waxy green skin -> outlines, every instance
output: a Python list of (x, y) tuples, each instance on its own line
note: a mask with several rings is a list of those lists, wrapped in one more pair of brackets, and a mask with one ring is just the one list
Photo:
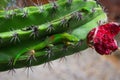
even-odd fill
[[(21, 17), (23, 16), (23, 12), (18, 9), (14, 10), (16, 14), (16, 15), (11, 16), (11, 18), (6, 19), (5, 17), (5, 13), (7, 12), (2, 12), (1, 10), (0, 14), (0, 21), (1, 19), (0, 28), (0, 32), (10, 31), (9, 30), (10, 28), (17, 29), (23, 28), (27, 26), (35, 25), (39, 25), (50, 22), (54, 20), (58, 20), (61, 17), (63, 17), (68, 14), (76, 11), (79, 10), (84, 7), (85, 8), (87, 8), (89, 10), (95, 6), (96, 6), (93, 1), (89, 2), (85, 2), (82, 0), (73, 0), (73, 1), (70, 7), (66, 7), (66, 0), (58, 0), (58, 7), (54, 16), (52, 18), (52, 8), (51, 4), (47, 4), (43, 6), (44, 10), (44, 11), (40, 13), (38, 8), (36, 7), (32, 7), (34, 6), (24, 8), (24, 10), (28, 10), (28, 16), (26, 17)], [(12, 9), (11, 12), (13, 11)], [(2, 28), (3, 27), (5, 28)]]
[[(24, 8), (30, 9), (28, 15), (29, 13), (28, 17), (20, 17), (22, 16), (22, 12), (21, 14), (16, 8), (16, 12), (18, 12), (18, 14), (12, 18), (6, 19), (4, 16), (4, 12), (1, 11), (0, 16), (0, 20), (3, 20), (0, 25), (0, 37), (1, 37), (3, 41), (0, 45), (0, 71), (4, 71), (9, 70), (15, 68), (19, 68), (38, 65), (57, 59), (68, 55), (74, 54), (76, 52), (83, 50), (87, 48), (86, 40), (86, 36), (89, 31), (93, 28), (97, 26), (97, 22), (100, 20), (105, 18), (105, 16), (101, 9), (98, 7), (96, 5), (94, 1), (91, 1), (85, 2), (81, 0), (73, 0), (72, 5), (66, 8), (66, 4), (65, 0), (58, 0), (58, 4), (59, 4), (57, 12), (56, 12), (54, 17), (51, 17), (51, 13), (48, 11), (51, 11), (51, 5), (47, 4), (48, 5), (44, 5), (44, 12), (40, 13), (36, 7), (26, 7)], [(38, 27), (39, 35), (39, 37), (34, 39), (33, 36), (31, 38), (30, 35), (33, 32), (30, 30), (21, 30), (27, 26), (32, 26), (30, 25), (34, 25)], [(26, 53), (30, 51), (30, 50), (34, 50), (35, 52), (35, 54), (34, 55), (37, 60), (37, 61), (32, 60), (32, 61), (31, 65), (27, 60), (29, 56)], [(81, 16), (83, 17), (82, 20), (78, 20), (72, 18), (74, 18), (72, 15), (72, 14), (77, 11), (81, 11), (83, 15)], [(10, 42), (10, 41), (12, 37), (11, 35), (15, 32), (17, 32), (19, 35), (20, 42)], [(49, 45), (53, 45), (52, 47), (53, 55), (52, 55), (49, 57), (45, 55), (49, 53), (46, 52), (46, 47), (49, 47)], [(69, 25), (71, 26), (67, 27), (61, 26), (61, 20), (65, 19), (64, 18), (69, 21)], [(55, 29), (50, 31), (52, 32), (47, 31), (48, 27), (51, 23)], [(96, 7), (96, 12), (93, 13), (91, 10), (94, 7)], [(76, 45), (81, 39), (82, 41), (82, 45)], [(13, 60), (12, 64), (8, 65), (10, 61), (11, 57)], [(64, 51), (63, 46), (67, 45), (67, 48), (69, 48), (65, 50)], [(10, 28), (16, 29), (13, 31), (9, 31)], [(68, 42), (72, 44), (65, 44)], [(50, 23), (50, 24), (48, 23), (49, 21)], [(70, 31), (70, 33), (67, 32)]]
[[(27, 37), (27, 39), (30, 38), (31, 30), (27, 31), (23, 31), (20, 29), (31, 26), (32, 25), (38, 26), (39, 32), (39, 37), (42, 38), (40, 37), (45, 37), (45, 36), (57, 33), (59, 33), (67, 31), (69, 28), (64, 27), (60, 26), (61, 22), (64, 18), (68, 20), (70, 24), (71, 29), (77, 27), (79, 24), (79, 26), (85, 23), (91, 19), (93, 18), (86, 19), (90, 16), (93, 15), (91, 11), (91, 9), (95, 6), (96, 6), (95, 2), (91, 1), (89, 2), (85, 2), (81, 0), (74, 0), (69, 9), (69, 11), (66, 6), (66, 1), (64, 0), (63, 2), (62, 0), (60, 1), (58, 0), (58, 6), (59, 4), (56, 15), (53, 17), (51, 17), (51, 15), (49, 11), (50, 11), (51, 8), (52, 10), (52, 6), (49, 4), (42, 6), (45, 8), (44, 11), (45, 12), (39, 13), (38, 8), (34, 7), (29, 7), (24, 9), (30, 9), (28, 14), (29, 16), (23, 18), (21, 13), (17, 9), (15, 10), (17, 14), (12, 16), (12, 18), (7, 19), (3, 16), (5, 15), (4, 12), (1, 12), (1, 17), (0, 17), (2, 22), (1, 22), (0, 26), (0, 30), (4, 30), (4, 32), (2, 31), (0, 31), (1, 33), (0, 32), (0, 36), (3, 40), (3, 43), (9, 44), (10, 42), (10, 40), (13, 34), (16, 32), (18, 33), (21, 41), (24, 41)], [(70, 19), (73, 17), (71, 16), (74, 12), (78, 12), (76, 11), (81, 11), (81, 12), (83, 15), (84, 19), (80, 22), (78, 22), (75, 20), (70, 21)], [(50, 24), (52, 24), (55, 29), (55, 30), (50, 31), (52, 32), (47, 32), (47, 29)], [(14, 31), (10, 31), (10, 29), (14, 29)], [(6, 44), (2, 44), (3, 47)], [(36, 22), (40, 24), (35, 24)], [(85, 5), (80, 5), (80, 4), (84, 4)], [(29, 21), (31, 20), (32, 20), (34, 21)], [(29, 17), (33, 17), (31, 18), (30, 18)], [(14, 20), (17, 19), (19, 20)], [(30, 23), (29, 25), (27, 24)], [(44, 13), (44, 17), (43, 15)], [(19, 15), (19, 19), (18, 17)], [(28, 18), (30, 19), (28, 20)], [(46, 21), (47, 19), (47, 23)], [(4, 25), (4, 29), (3, 27)], [(26, 22), (27, 21), (29, 22)], [(77, 24), (74, 24), (75, 23)]]

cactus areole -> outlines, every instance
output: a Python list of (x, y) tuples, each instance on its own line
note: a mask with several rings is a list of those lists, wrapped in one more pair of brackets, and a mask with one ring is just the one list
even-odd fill
[(112, 53), (113, 52), (118, 49), (117, 43), (115, 39), (114, 38), (120, 31), (120, 25), (114, 22), (109, 22), (111, 23), (108, 23), (101, 25), (98, 27), (93, 29), (88, 33), (87, 37), (87, 41), (88, 45), (96, 50), (99, 54), (104, 55), (108, 55)]

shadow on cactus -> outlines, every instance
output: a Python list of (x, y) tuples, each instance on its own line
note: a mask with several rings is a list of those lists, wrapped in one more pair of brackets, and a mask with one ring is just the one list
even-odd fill
[(90, 30), (98, 25), (97, 22), (100, 20), (105, 18), (105, 16), (100, 7), (96, 5), (96, 2), (91, 0), (92, 1), (76, 0), (59, 0), (57, 1), (52, 1), (48, 4), (42, 5), (38, 5), (34, 4), (35, 6), (26, 7), (22, 8), (19, 7), (16, 9), (7, 10), (6, 7), (5, 9), (0, 11), (0, 62), (0, 71), (11, 70), (13, 70), (17, 68), (28, 67), (43, 64), (50, 61), (67, 56), (68, 55), (75, 54), (75, 52), (78, 52), (87, 48), (86, 41), (86, 36)]

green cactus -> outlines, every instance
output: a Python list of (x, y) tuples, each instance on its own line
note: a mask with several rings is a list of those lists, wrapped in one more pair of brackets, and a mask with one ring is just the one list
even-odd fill
[[(0, 71), (2, 71), (14, 69), (24, 67), (28, 67), (38, 65), (69, 55), (73, 54), (76, 52), (83, 50), (87, 48), (86, 37), (87, 33), (93, 28), (97, 26), (97, 22), (100, 20), (105, 18), (105, 16), (100, 7), (96, 5), (97, 4), (93, 1), (74, 0), (70, 3), (69, 3), (65, 0), (58, 0), (57, 2), (53, 2), (50, 4), (46, 4), (41, 6), (34, 6), (26, 7), (22, 9), (19, 8), (17, 9), (5, 11), (0, 10)], [(44, 11), (40, 11), (42, 6), (43, 7)], [(52, 5), (51, 7), (51, 4), (56, 4), (54, 6)], [(11, 32), (10, 29), (14, 29)]]

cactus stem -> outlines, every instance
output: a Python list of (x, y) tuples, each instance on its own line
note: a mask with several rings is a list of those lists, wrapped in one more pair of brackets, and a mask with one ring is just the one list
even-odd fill
[[(43, 4), (38, 4), (31, 2), (31, 3), (36, 6), (24, 7), (19, 7), (17, 6), (18, 9), (12, 9), (13, 5), (8, 8), (10, 9), (11, 7), (11, 11), (6, 8), (6, 11), (0, 11), (0, 21), (1, 19), (0, 26), (0, 46), (1, 50), (0, 51), (1, 55), (0, 62), (0, 71), (11, 70), (13, 70), (12, 72), (16, 72), (14, 70), (15, 69), (23, 67), (26, 67), (29, 73), (29, 70), (33, 71), (31, 67), (37, 65), (41, 64), (46, 63), (45, 65), (47, 65), (49, 69), (52, 69), (51, 65), (51, 61), (55, 60), (56, 59), (61, 58), (60, 61), (66, 60), (66, 56), (70, 55), (81, 50), (83, 50), (87, 48), (88, 47), (86, 43), (86, 34), (87, 36), (89, 30), (96, 26), (96, 21), (103, 16), (101, 9), (96, 7), (95, 1), (89, 1), (85, 2), (82, 0), (59, 0), (57, 1), (55, 0), (49, 4), (41, 5)], [(92, 7), (96, 9), (96, 11), (93, 15), (92, 11)], [(14, 28), (15, 30), (11, 32), (10, 33), (9, 29)], [(14, 59), (9, 61), (9, 60), (9, 56), (10, 56)], [(5, 12), (8, 17), (8, 19), (5, 18)], [(71, 29), (71, 33), (69, 35), (68, 31), (70, 31)], [(20, 39), (20, 43), (17, 44), (16, 42), (19, 42)], [(37, 40), (32, 40), (33, 38)], [(81, 39), (85, 41), (82, 42)], [(9, 66), (8, 67), (8, 62), (9, 62)], [(41, 11), (44, 10), (44, 12)]]

